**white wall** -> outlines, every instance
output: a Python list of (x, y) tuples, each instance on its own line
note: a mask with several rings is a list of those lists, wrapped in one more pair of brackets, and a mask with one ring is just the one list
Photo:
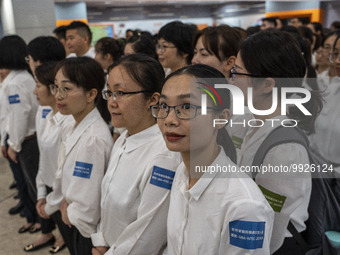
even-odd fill
[(255, 15), (248, 15), (244, 16), (232, 17), (224, 18), (216, 20), (216, 24), (218, 25), (222, 24), (226, 24), (230, 26), (234, 26), (244, 28), (242, 29), (247, 29), (248, 27), (256, 25), (260, 25), (260, 20), (266, 16), (263, 14), (257, 14)]

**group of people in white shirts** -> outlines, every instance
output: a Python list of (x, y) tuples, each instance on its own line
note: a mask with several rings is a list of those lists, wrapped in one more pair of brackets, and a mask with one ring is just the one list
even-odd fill
[[(291, 114), (282, 115), (280, 103), (271, 114), (264, 116), (243, 116), (265, 121), (264, 126), (241, 129), (220, 124), (212, 125), (214, 119), (241, 118), (233, 115), (230, 91), (216, 88), (214, 92), (222, 96), (217, 103), (208, 97), (206, 104), (207, 114), (202, 114), (202, 86), (207, 90), (214, 87), (214, 82), (231, 83), (240, 88), (246, 98), (251, 86), (254, 108), (265, 111), (271, 107), (273, 88), (301, 87), (306, 71), (306, 65), (295, 37), (288, 33), (277, 30), (263, 31), (246, 38), (236, 29), (225, 25), (217, 27), (209, 27), (197, 32), (193, 38), (194, 52), (193, 64), (171, 69), (171, 73), (165, 78), (164, 68), (169, 68), (166, 55), (187, 58), (187, 54), (179, 54), (175, 44), (166, 37), (159, 38), (157, 51), (162, 53), (161, 63), (151, 57), (138, 53), (123, 57), (109, 68), (107, 82), (102, 66), (90, 57), (74, 57), (51, 63), (43, 63), (33, 71), (35, 80), (23, 67), (8, 64), (6, 58), (0, 59), (3, 96), (1, 104), (2, 135), (8, 136), (8, 158), (21, 163), (23, 172), (30, 173), (24, 166), (29, 163), (29, 153), (22, 153), (34, 147), (26, 144), (36, 136), (40, 154), (36, 175), (37, 197), (36, 209), (40, 218), (47, 220), (53, 218), (71, 254), (234, 254), (304, 254), (287, 229), (288, 221), (292, 222), (299, 232), (305, 231), (311, 187), (310, 175), (298, 179), (294, 174), (270, 173), (249, 176), (245, 173), (212, 172), (196, 173), (195, 166), (231, 165), (236, 166), (251, 165), (256, 152), (266, 137), (278, 124), (271, 126), (265, 119), (287, 120)], [(275, 146), (264, 158), (263, 165), (309, 164), (307, 149), (296, 142)], [(331, 145), (318, 142), (320, 133), (330, 138), (336, 147), (336, 115), (332, 129), (316, 118), (315, 147)], [(115, 142), (101, 110), (96, 107), (100, 97), (106, 100), (112, 126), (126, 129)], [(332, 90), (337, 91), (340, 61), (338, 55), (340, 44), (338, 35), (332, 46), (332, 58), (337, 74), (332, 80)], [(14, 60), (17, 48), (8, 46), (21, 39), (16, 36), (7, 36), (0, 41), (0, 49), (4, 46)], [(333, 95), (329, 93), (325, 105), (320, 114), (329, 120), (329, 111), (338, 114)], [(313, 133), (314, 119), (307, 116), (297, 119), (307, 133)], [(283, 198), (280, 208), (274, 207), (265, 199), (270, 195)], [(337, 156), (331, 157), (324, 148), (319, 151), (335, 164), (339, 164)], [(277, 78), (294, 78), (300, 82), (293, 84), (279, 82)], [(321, 97), (314, 93), (310, 101), (320, 106)], [(42, 244), (32, 244), (24, 248), (29, 252)], [(314, 117), (321, 108), (311, 107), (310, 111)], [(239, 145), (236, 152), (234, 143)]]

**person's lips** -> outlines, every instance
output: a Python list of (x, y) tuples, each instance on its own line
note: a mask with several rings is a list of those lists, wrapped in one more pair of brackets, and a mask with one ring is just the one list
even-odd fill
[(57, 102), (57, 108), (60, 109), (64, 107), (64, 104), (58, 104)]
[(185, 135), (181, 135), (176, 133), (171, 132), (167, 133), (169, 132), (165, 133), (165, 135), (168, 141), (171, 142), (175, 142), (185, 137)]

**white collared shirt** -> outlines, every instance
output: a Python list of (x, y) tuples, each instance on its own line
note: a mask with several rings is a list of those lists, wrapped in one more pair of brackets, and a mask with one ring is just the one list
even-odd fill
[[(247, 175), (243, 173), (231, 174), (222, 172), (214, 173), (205, 172), (195, 184), (188, 190), (189, 178), (188, 172), (183, 162), (177, 170), (171, 194), (167, 225), (168, 230), (167, 239), (168, 245), (166, 253), (170, 255), (187, 255), (191, 254), (200, 255), (214, 255), (259, 254), (264, 255), (269, 254), (269, 247), (273, 223), (274, 213), (270, 206), (253, 180)], [(210, 166), (227, 166), (231, 165), (237, 167), (226, 155), (222, 147), (220, 147), (220, 153)]]
[(23, 70), (18, 71), (12, 70), (4, 80), (3, 85), (4, 99), (2, 103), (2, 113), (5, 115), (0, 117), (4, 118), (3, 122), (5, 126), (5, 131), (1, 133), (3, 136), (6, 132), (9, 136), (8, 143), (16, 152), (21, 152), (21, 145), (26, 137), (34, 134), (36, 130), (35, 127), (35, 118), (38, 106), (38, 103), (33, 93), (36, 84), (32, 76), (27, 71)]
[[(310, 173), (303, 173), (303, 176), (298, 176), (298, 174), (293, 172), (288, 173), (278, 172), (271, 173), (267, 172), (263, 174), (257, 174), (254, 181), (263, 188), (263, 192), (268, 199), (279, 199), (280, 206), (276, 209), (271, 245), (271, 254), (275, 251), (282, 245), (284, 238), (292, 236), (287, 229), (289, 219), (300, 233), (306, 229), (305, 222), (308, 218), (308, 207), (311, 191), (311, 178)], [(263, 161), (262, 166), (285, 166), (292, 167), (310, 163), (307, 151), (304, 146), (296, 143), (286, 143), (274, 147), (268, 152)], [(285, 116), (275, 116), (270, 121), (266, 121), (263, 126), (258, 129), (255, 133), (251, 130), (244, 139), (241, 149), (241, 157), (239, 160), (239, 166), (251, 166), (256, 152), (262, 143), (271, 131), (280, 125), (283, 120), (288, 118)], [(274, 121), (275, 118), (279, 121)]]
[(168, 151), (159, 129), (157, 125), (154, 125), (132, 136), (128, 136), (126, 131), (118, 138), (112, 151), (109, 166), (102, 184), (101, 221), (98, 227), (98, 232), (91, 236), (93, 245), (96, 246), (109, 246), (111, 247), (106, 254), (124, 255), (129, 254), (147, 255), (158, 254), (166, 242), (166, 222), (169, 203), (171, 185), (175, 171), (180, 162), (180, 154)]
[(90, 49), (83, 55), (82, 56), (82, 57), (86, 56), (87, 57), (93, 58), (94, 60), (95, 56), (95, 51), (94, 47), (90, 47)]
[[(58, 154), (60, 145), (62, 141), (62, 137), (65, 133), (64, 132), (64, 125), (74, 125), (74, 120), (72, 115), (63, 115), (58, 112), (55, 115), (49, 108), (41, 108), (41, 111), (37, 111), (42, 115), (37, 115), (37, 135), (40, 155), (39, 158), (39, 168), (38, 173), (36, 178), (37, 192), (37, 199), (45, 198), (47, 194), (45, 185), (46, 186), (52, 187), (55, 178), (55, 174), (57, 170), (58, 164)], [(45, 115), (48, 110), (50, 111)]]
[[(91, 234), (96, 232), (96, 227), (100, 218), (100, 200), (101, 184), (108, 162), (113, 143), (112, 137), (107, 125), (102, 118), (97, 108), (94, 108), (75, 128), (71, 129), (65, 141), (61, 144), (58, 159), (58, 168), (52, 194), (61, 192), (66, 200), (69, 204), (67, 211), (68, 217), (72, 225), (76, 227), (84, 237), (90, 237)], [(58, 205), (53, 205), (45, 211), (49, 214), (55, 210), (59, 209)]]
[(329, 87), (325, 94), (323, 107), (319, 115), (317, 116), (315, 124), (315, 133), (310, 136), (311, 146), (319, 152), (323, 157), (336, 164), (340, 164), (340, 109), (339, 105), (340, 87), (340, 77), (334, 77), (331, 82)]

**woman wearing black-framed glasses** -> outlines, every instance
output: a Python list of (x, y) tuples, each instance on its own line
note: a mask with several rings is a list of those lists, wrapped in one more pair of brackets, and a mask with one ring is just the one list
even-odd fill
[[(272, 31), (266, 30), (253, 35), (245, 40), (242, 44), (236, 60), (235, 67), (236, 75), (234, 84), (240, 88), (246, 98), (252, 89), (252, 98), (251, 102), (256, 110), (265, 110), (272, 109), (270, 113), (254, 114), (257, 124), (247, 135), (241, 148), (241, 157), (239, 161), (240, 166), (251, 166), (256, 159), (255, 155), (261, 145), (272, 131), (282, 125), (284, 121), (292, 122), (296, 121), (297, 125), (307, 133), (312, 133), (314, 129), (314, 122), (317, 114), (323, 106), (318, 92), (311, 92), (311, 99), (303, 105), (309, 110), (312, 116), (301, 114), (299, 109), (292, 107), (281, 109), (281, 88), (302, 88), (303, 79), (306, 73), (306, 65), (297, 40), (291, 34), (281, 31)], [(306, 229), (305, 222), (308, 218), (308, 207), (311, 191), (311, 177), (309, 171), (301, 174), (284, 171), (277, 171), (258, 174), (256, 172), (250, 173), (270, 202), (274, 194), (282, 196), (282, 207), (278, 208), (271, 204), (275, 213), (275, 219), (272, 238), (269, 251), (274, 254), (304, 254), (303, 249), (290, 234), (287, 228), (289, 221), (300, 233)], [(266, 167), (271, 166), (280, 166), (289, 167), (295, 164), (310, 164), (306, 148), (298, 143), (289, 142), (287, 137), (287, 143), (274, 146), (265, 156), (261, 164)], [(277, 105), (273, 105), (275, 92), (278, 91)], [(246, 105), (251, 100), (245, 100)], [(297, 101), (300, 98), (295, 94)]]
[(112, 125), (119, 128), (125, 127), (126, 129), (117, 140), (112, 150), (108, 168), (102, 183), (101, 218), (97, 233), (91, 235), (94, 247), (93, 254), (115, 253), (120, 254), (158, 254), (163, 250), (166, 243), (166, 223), (172, 180), (175, 174), (175, 170), (180, 162), (179, 155), (168, 151), (157, 126), (155, 118), (152, 116), (150, 106), (157, 105), (164, 77), (163, 68), (157, 60), (144, 54), (132, 54), (124, 57), (110, 69), (107, 85), (107, 90), (103, 92), (103, 96), (107, 101), (107, 105), (110, 112)]
[[(235, 165), (236, 152), (232, 142), (224, 127), (225, 124), (212, 125), (215, 119), (229, 120), (230, 114), (230, 94), (220, 89), (216, 89), (221, 99), (217, 106), (212, 101), (207, 99), (206, 115), (201, 114), (203, 106), (201, 102), (202, 90), (196, 88), (206, 84), (212, 87), (214, 82), (226, 82), (222, 73), (209, 66), (198, 64), (183, 68), (169, 75), (165, 81), (162, 91), (159, 104), (152, 107), (154, 116), (157, 120), (159, 127), (169, 150), (181, 153), (183, 161), (177, 169), (171, 192), (171, 198), (168, 217), (167, 254), (269, 254), (269, 245), (273, 220), (273, 213), (269, 205), (252, 179)], [(240, 240), (247, 236), (240, 234), (246, 230), (247, 226), (258, 231), (253, 233), (247, 232), (248, 241), (242, 244)]]

